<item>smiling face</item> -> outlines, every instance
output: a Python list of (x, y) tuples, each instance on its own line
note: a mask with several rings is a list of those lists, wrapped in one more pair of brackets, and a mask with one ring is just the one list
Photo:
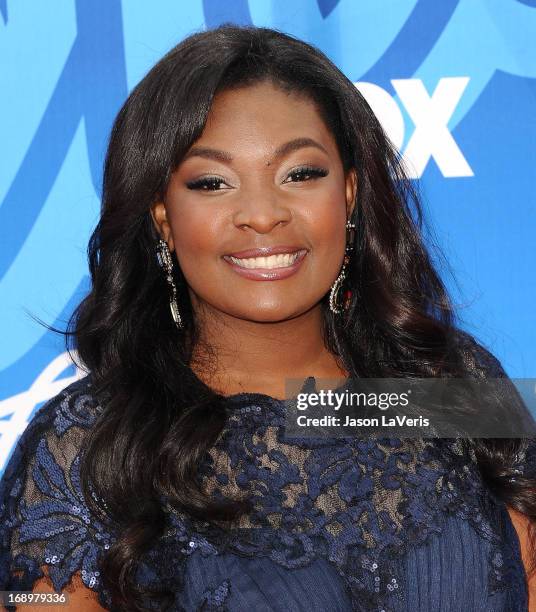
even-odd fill
[[(164, 200), (153, 205), (151, 213), (159, 232), (176, 256), (187, 282), (194, 309), (201, 307), (237, 318), (260, 322), (274, 322), (293, 318), (317, 306), (338, 275), (343, 261), (346, 236), (345, 223), (354, 205), (356, 184), (354, 172), (345, 173), (335, 140), (312, 102), (305, 97), (286, 92), (267, 81), (255, 85), (222, 92), (216, 95), (203, 132), (172, 175)], [(273, 256), (266, 259), (253, 259), (250, 250), (278, 247), (284, 252), (295, 254)]]

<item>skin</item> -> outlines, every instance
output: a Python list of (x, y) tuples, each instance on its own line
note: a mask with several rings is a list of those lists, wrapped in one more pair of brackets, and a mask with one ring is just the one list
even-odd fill
[[(321, 336), (321, 314), (319, 301), (330, 288), (341, 268), (346, 237), (344, 225), (354, 206), (357, 189), (356, 172), (345, 173), (335, 140), (312, 102), (306, 98), (283, 91), (269, 82), (224, 92), (215, 97), (204, 132), (194, 146), (225, 151), (233, 161), (216, 160), (196, 155), (186, 158), (173, 174), (164, 199), (153, 204), (151, 212), (157, 231), (175, 254), (189, 285), (190, 297), (202, 326), (203, 341), (216, 349), (217, 362), (212, 375), (194, 361), (191, 367), (200, 378), (222, 393), (246, 391), (266, 393), (275, 397), (285, 397), (284, 378), (312, 375), (320, 379), (349, 376), (325, 348)], [(221, 259), (222, 255), (249, 248), (276, 244), (297, 245), (310, 249), (297, 275), (278, 281), (253, 281), (240, 277)], [(528, 574), (530, 555), (528, 518), (511, 508), (507, 508), (519, 540), (523, 563)], [(320, 166), (330, 171), (326, 177), (288, 183), (291, 171), (304, 165)], [(276, 159), (273, 154), (284, 142), (303, 137), (311, 138), (325, 148), (303, 147)], [(205, 176), (217, 176), (224, 180), (217, 191), (188, 190), (186, 183)], [(536, 582), (534, 574), (529, 574), (529, 612), (536, 612)]]
[[(202, 344), (208, 344), (216, 351), (217, 361), (211, 373), (201, 366), (204, 350), (198, 346), (191, 366), (198, 376), (214, 388), (226, 394), (244, 391), (260, 392), (281, 398), (285, 397), (285, 379), (291, 377), (344, 378), (348, 376), (324, 346), (321, 335), (321, 315), (320, 302), (339, 274), (343, 261), (346, 238), (345, 224), (354, 206), (357, 189), (355, 171), (345, 173), (334, 137), (323, 121), (313, 102), (302, 96), (286, 92), (267, 81), (256, 85), (220, 93), (215, 98), (203, 133), (173, 174), (163, 201), (155, 202), (151, 211), (157, 230), (176, 257), (188, 283), (193, 307), (201, 324)], [(295, 245), (309, 250), (297, 273), (285, 279), (270, 281), (254, 281), (238, 275), (221, 256), (246, 249), (274, 245)], [(221, 181), (218, 189), (190, 189), (188, 183), (205, 177), (218, 177)], [(277, 149), (291, 140), (310, 138), (319, 146), (308, 144), (276, 156)], [(327, 171), (326, 177), (291, 174), (304, 166), (320, 167)], [(193, 148), (224, 151), (230, 159), (216, 159), (194, 153)]]
[(527, 516), (512, 508), (507, 505), (507, 509), (518, 537), (521, 555), (526, 572), (529, 598), (528, 599), (528, 612), (536, 612), (536, 571), (532, 571), (531, 565), (534, 558), (535, 552), (531, 539), (531, 527), (530, 520)]
[[(151, 211), (157, 229), (179, 261), (190, 287), (190, 297), (202, 325), (203, 339), (217, 349), (216, 373), (210, 374), (194, 361), (192, 367), (198, 376), (222, 392), (257, 391), (280, 397), (285, 397), (284, 379), (288, 376), (348, 377), (323, 345), (320, 333), (321, 314), (318, 301), (329, 289), (339, 272), (344, 254), (346, 218), (354, 206), (357, 184), (354, 172), (345, 175), (335, 142), (312, 103), (306, 99), (285, 93), (269, 84), (219, 94), (215, 99), (205, 131), (195, 145), (223, 150), (232, 155), (233, 162), (216, 161), (196, 156), (184, 161), (175, 172), (163, 201), (155, 203)], [(274, 244), (306, 246), (310, 251), (298, 273), (281, 281), (251, 281), (238, 276), (221, 259), (221, 255), (248, 248)], [(96, 593), (84, 586), (77, 573), (63, 590), (69, 593), (70, 603), (62, 609), (92, 612), (104, 610), (98, 603)], [(522, 560), (528, 572), (531, 557), (527, 517), (508, 507), (508, 511), (519, 538)], [(327, 150), (323, 152), (313, 147), (303, 147), (275, 160), (272, 153), (283, 143), (302, 136), (312, 138)], [(221, 177), (227, 183), (220, 192), (187, 190), (186, 182), (208, 175)], [(328, 168), (327, 177), (287, 183), (291, 171), (306, 164)], [(529, 581), (529, 612), (536, 612), (536, 582), (532, 573)], [(46, 576), (34, 584), (33, 592), (53, 592), (52, 581)], [(44, 605), (43, 611), (58, 608)], [(30, 606), (19, 606), (20, 610), (30, 610)], [(48, 577), (48, 567), (42, 569)]]

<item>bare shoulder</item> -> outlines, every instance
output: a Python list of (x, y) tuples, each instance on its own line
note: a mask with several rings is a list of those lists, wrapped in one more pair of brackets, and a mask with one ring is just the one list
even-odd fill
[(508, 506), (506, 506), (519, 540), (522, 559), (527, 575), (529, 598), (529, 608), (528, 612), (536, 612), (536, 572), (532, 567), (534, 556), (533, 538), (530, 520), (527, 516)]
[[(56, 612), (60, 609), (66, 612), (72, 611), (91, 612), (99, 612), (108, 610), (100, 605), (97, 592), (89, 588), (83, 583), (80, 572), (75, 572), (67, 586), (61, 591), (68, 594), (69, 603), (60, 607), (59, 609), (58, 605), (39, 605), (39, 612)], [(32, 591), (34, 593), (51, 593), (55, 592), (51, 579), (49, 578), (47, 566), (41, 566), (44, 576), (35, 582)], [(35, 605), (18, 605), (16, 608), (17, 612), (35, 612), (36, 608)]]

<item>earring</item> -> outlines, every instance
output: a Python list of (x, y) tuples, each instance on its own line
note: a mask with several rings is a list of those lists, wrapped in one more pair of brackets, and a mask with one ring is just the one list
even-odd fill
[(159, 239), (156, 249), (156, 254), (158, 263), (162, 267), (166, 274), (166, 279), (168, 283), (170, 294), (170, 308), (174, 322), (179, 329), (183, 328), (182, 320), (178, 309), (178, 305), (176, 300), (177, 290), (172, 274), (173, 264), (170, 251), (166, 241)]
[(356, 226), (348, 220), (346, 224), (347, 237), (344, 260), (341, 270), (337, 278), (331, 288), (329, 303), (330, 309), (334, 314), (339, 314), (348, 307), (349, 302), (351, 295), (350, 291), (346, 292), (345, 297), (344, 304), (342, 305), (338, 303), (338, 293), (343, 284), (346, 277), (346, 267), (350, 260), (350, 254), (354, 247), (353, 238)]

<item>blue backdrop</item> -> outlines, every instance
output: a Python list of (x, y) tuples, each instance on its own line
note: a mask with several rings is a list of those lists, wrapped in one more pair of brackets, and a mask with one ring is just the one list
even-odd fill
[(82, 374), (69, 363), (60, 337), (47, 332), (29, 317), (28, 312), (62, 328), (88, 288), (86, 244), (98, 218), (102, 161), (112, 120), (132, 87), (165, 52), (190, 33), (227, 21), (270, 26), (293, 34), (321, 48), (363, 92), (394, 143), (401, 149), (412, 177), (420, 180), (427, 218), (457, 278), (443, 275), (465, 326), (498, 357), (511, 377), (536, 377), (536, 328), (534, 324), (536, 200), (534, 182), (536, 127), (536, 2), (527, 0), (205, 0), (143, 2), (110, 0), (76, 1), (58, 3), (0, 0), (0, 125), (2, 160), (0, 167), (0, 334), (0, 474), (18, 437), (39, 405)]

